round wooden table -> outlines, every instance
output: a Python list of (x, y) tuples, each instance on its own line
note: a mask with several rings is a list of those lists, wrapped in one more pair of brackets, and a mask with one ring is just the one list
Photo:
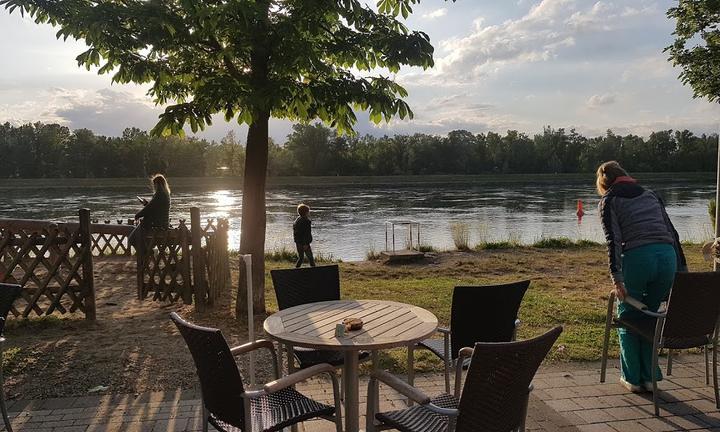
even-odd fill
[[(420, 307), (396, 302), (375, 300), (341, 300), (305, 304), (285, 309), (268, 317), (264, 323), (265, 333), (270, 337), (286, 345), (328, 350), (344, 351), (345, 356), (343, 373), (345, 382), (345, 432), (355, 432), (359, 431), (358, 360), (358, 352), (362, 350), (370, 351), (411, 345), (430, 336), (436, 331), (438, 324), (437, 318), (430, 312)], [(361, 318), (364, 323), (362, 330), (348, 332), (342, 337), (335, 337), (335, 326), (345, 318)]]

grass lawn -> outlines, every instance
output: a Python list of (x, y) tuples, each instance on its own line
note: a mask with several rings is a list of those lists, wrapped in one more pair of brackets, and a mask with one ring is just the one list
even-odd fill
[[(389, 265), (378, 262), (340, 263), (342, 297), (350, 299), (382, 299), (414, 304), (432, 311), (443, 325), (449, 324), (452, 289), (457, 285), (483, 284), (531, 279), (532, 283), (522, 303), (519, 314), (522, 322), (519, 332), (519, 339), (537, 335), (556, 325), (563, 325), (564, 331), (549, 357), (548, 362), (592, 361), (600, 359), (608, 296), (611, 286), (606, 263), (607, 259), (605, 248), (596, 244), (561, 249), (530, 247), (518, 247), (507, 249), (440, 253), (422, 263), (403, 265)], [(686, 245), (684, 249), (692, 271), (703, 271), (711, 267), (701, 259), (700, 245)], [(404, 373), (406, 350), (393, 350), (383, 356), (384, 367)], [(443, 365), (425, 350), (416, 353), (416, 368), (421, 371), (439, 370)], [(269, 314), (277, 310), (271, 282), (268, 275), (266, 296)], [(268, 269), (291, 267), (288, 262), (268, 262)], [(614, 331), (611, 355), (617, 356), (617, 339)]]

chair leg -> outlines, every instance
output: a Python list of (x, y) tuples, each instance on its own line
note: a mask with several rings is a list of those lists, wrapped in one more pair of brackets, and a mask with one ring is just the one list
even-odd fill
[(707, 385), (711, 384), (710, 383), (709, 359), (708, 350), (710, 348), (706, 344), (703, 348), (705, 364), (705, 371), (706, 385)]
[(208, 432), (208, 422), (209, 414), (208, 410), (204, 407), (204, 403), (202, 411), (203, 415), (202, 424), (202, 432)]
[[(450, 351), (450, 340), (448, 334), (444, 334), (444, 354), (445, 352), (444, 360), (445, 366), (444, 364), (445, 370), (445, 392), (450, 395), (450, 379), (451, 357), (452, 355)], [(462, 367), (462, 364), (457, 366)]]
[(662, 319), (658, 319), (656, 326), (655, 337), (654, 335), (653, 343), (651, 371), (651, 375), (654, 411), (655, 415), (659, 416), (658, 398), (657, 377), (655, 372), (658, 368), (659, 354), (660, 350), (659, 343), (660, 332), (662, 331)]
[[(407, 381), (410, 386), (414, 386), (414, 345), (409, 345), (407, 353)], [(413, 402), (409, 397), (407, 401), (407, 406), (412, 406)]]
[(7, 432), (13, 432), (7, 410), (5, 393), (4, 390), (4, 377), (2, 373), (2, 355), (3, 351), (0, 350), (0, 407), (2, 414), (5, 426)]
[(367, 395), (366, 420), (366, 432), (376, 432), (375, 421), (376, 407), (378, 402), (379, 396), (379, 385), (378, 380), (371, 376), (368, 386)]
[(518, 432), (525, 432), (526, 424), (526, 420), (529, 402), (530, 391), (525, 399), (523, 408), (523, 412), (521, 416), (521, 422), (518, 428)]
[(667, 372), (667, 375), (670, 376), (672, 375), (673, 350), (668, 348)]
[(610, 332), (612, 325), (612, 318), (614, 301), (615, 297), (613, 292), (609, 296), (607, 312), (604, 338), (601, 361), (601, 367), (600, 382), (604, 383), (606, 379), (607, 358), (608, 354)]
[(712, 351), (713, 351), (712, 355), (713, 377), (713, 383), (716, 403), (716, 407), (720, 409), (720, 393), (718, 388), (717, 367), (717, 342), (716, 338), (713, 342)]
[(652, 369), (652, 388), (653, 396), (654, 412), (656, 416), (659, 416), (658, 397), (657, 378), (654, 372), (656, 370), (658, 363), (658, 356), (657, 352), (653, 352)]
[(340, 392), (338, 380), (336, 375), (331, 375), (331, 379), (333, 387), (334, 398), (335, 408), (335, 418), (336, 432), (343, 432), (342, 413), (342, 402), (340, 396), (342, 393)]

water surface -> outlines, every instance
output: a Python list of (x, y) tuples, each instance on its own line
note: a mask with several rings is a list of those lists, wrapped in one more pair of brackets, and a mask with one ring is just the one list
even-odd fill
[[(271, 179), (267, 194), (267, 249), (292, 247), (292, 224), (297, 203), (306, 202), (312, 209), (314, 250), (345, 260), (363, 260), (369, 250), (380, 251), (385, 249), (385, 222), (389, 220), (411, 220), (421, 223), (421, 242), (442, 249), (453, 247), (450, 226), (455, 223), (465, 223), (469, 228), (471, 245), (483, 240), (515, 239), (527, 244), (544, 237), (566, 236), (575, 239), (603, 240), (597, 216), (597, 196), (593, 190), (593, 176), (564, 175), (544, 176), (520, 176), (458, 176), (319, 178)], [(107, 180), (0, 180), (0, 217), (60, 220), (76, 220), (78, 207), (89, 207), (96, 219), (128, 219), (140, 208), (134, 195), (150, 196), (146, 181), (139, 179), (111, 179)], [(668, 211), (683, 240), (704, 241), (711, 235), (706, 203), (715, 194), (715, 179), (712, 174), (641, 176), (642, 183), (658, 192), (666, 202)], [(171, 216), (175, 223), (180, 218), (189, 218), (190, 207), (199, 206), (203, 217), (226, 217), (230, 219), (230, 241), (232, 249), (239, 246), (241, 206), (240, 181), (231, 179), (170, 179), (173, 190)], [(584, 202), (586, 215), (579, 225), (575, 213), (578, 199)], [(399, 227), (396, 232), (396, 247), (404, 247), (407, 230)]]

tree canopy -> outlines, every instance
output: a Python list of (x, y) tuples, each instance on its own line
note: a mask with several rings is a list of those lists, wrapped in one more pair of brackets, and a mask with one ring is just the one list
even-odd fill
[(258, 119), (258, 112), (267, 112), (273, 117), (303, 122), (318, 118), (344, 132), (351, 131), (356, 120), (354, 110), (367, 110), (372, 120), (378, 122), (396, 115), (402, 118), (412, 116), (411, 110), (402, 99), (408, 93), (386, 75), (360, 76), (380, 69), (393, 74), (403, 65), (431, 67), (433, 50), (426, 33), (409, 30), (397, 17), (408, 17), (416, 0), (380, 0), (376, 11), (357, 0), (214, 1), (66, 0), (59, 2), (36, 0), (0, 0), (7, 10), (31, 15), (37, 23), (49, 23), (58, 27), (57, 37), (84, 40), (90, 47), (77, 57), (78, 64), (101, 74), (112, 74), (113, 82), (151, 84), (149, 94), (157, 104), (167, 106), (153, 132), (181, 134), (186, 123), (195, 131), (211, 123), (213, 114), (223, 113), (227, 119), (249, 124)]
[(678, 6), (668, 10), (668, 17), (676, 20), (675, 37), (674, 43), (666, 48), (674, 65), (682, 67), (680, 78), (683, 83), (691, 86), (695, 97), (706, 98), (712, 102), (716, 102), (720, 97), (720, 29), (718, 25), (720, 21), (720, 0), (679, 0)]

